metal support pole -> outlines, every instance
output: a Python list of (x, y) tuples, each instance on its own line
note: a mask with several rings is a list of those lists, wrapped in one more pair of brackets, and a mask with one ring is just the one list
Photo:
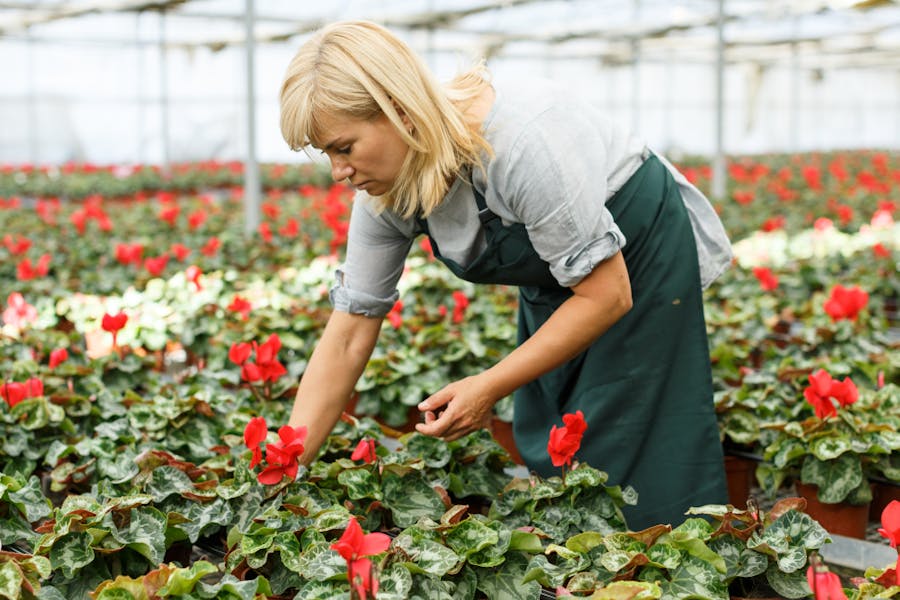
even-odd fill
[(715, 155), (713, 160), (712, 187), (712, 196), (716, 199), (721, 199), (725, 197), (726, 189), (726, 170), (724, 148), (724, 82), (725, 60), (725, 46), (724, 35), (725, 15), (724, 8), (725, 0), (718, 0), (716, 73), (715, 78)]
[[(789, 127), (789, 148), (791, 152), (797, 152), (799, 145), (799, 121), (800, 113), (799, 109), (800, 97), (800, 79), (799, 56), (799, 48), (797, 42), (792, 42), (790, 46), (790, 62), (789, 73), (790, 105), (788, 109)], [(798, 21), (799, 17), (794, 15), (791, 22), (792, 35), (795, 39), (799, 33)]]
[(260, 207), (261, 185), (256, 152), (256, 117), (254, 52), (255, 48), (254, 25), (255, 20), (254, 11), (254, 0), (246, 0), (245, 22), (246, 30), (245, 52), (246, 62), (246, 91), (247, 153), (244, 166), (244, 196), (245, 218), (245, 233), (251, 236), (257, 229), (260, 222)]
[[(145, 108), (144, 104), (145, 100), (144, 96), (145, 64), (143, 46), (138, 42), (135, 47), (136, 59), (136, 100), (137, 104), (136, 109), (136, 145), (135, 164), (145, 164), (145, 144), (144, 135), (146, 119)], [(135, 40), (139, 42), (141, 38), (141, 20), (142, 12), (138, 11), (135, 14)]]
[(161, 134), (163, 171), (167, 173), (170, 168), (170, 149), (169, 118), (170, 114), (168, 82), (168, 71), (166, 41), (166, 15), (162, 10), (159, 14), (159, 39), (158, 43), (160, 64), (160, 92)]
[(28, 127), (27, 139), (28, 151), (28, 160), (33, 165), (37, 165), (39, 160), (38, 124), (37, 107), (37, 96), (35, 86), (35, 63), (34, 50), (35, 46), (30, 27), (25, 29), (26, 47), (26, 69), (27, 87), (26, 91), (27, 105), (25, 108)]

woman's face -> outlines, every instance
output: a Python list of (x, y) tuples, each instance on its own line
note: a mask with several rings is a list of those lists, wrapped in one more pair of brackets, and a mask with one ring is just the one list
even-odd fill
[(329, 115), (322, 118), (322, 141), (324, 145), (321, 149), (329, 158), (334, 181), (348, 180), (356, 189), (365, 190), (370, 196), (381, 196), (392, 188), (407, 154), (409, 147), (392, 124), (384, 114), (380, 113), (375, 119), (365, 120)]

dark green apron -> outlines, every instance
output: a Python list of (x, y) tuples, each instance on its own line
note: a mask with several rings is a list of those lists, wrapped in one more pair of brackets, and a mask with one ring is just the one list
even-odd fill
[[(628, 242), (622, 251), (628, 269), (634, 307), (579, 356), (514, 392), (514, 437), (527, 467), (543, 476), (560, 475), (560, 469), (552, 465), (546, 448), (551, 425), (562, 425), (561, 414), (583, 410), (588, 427), (576, 458), (610, 474), (609, 484), (632, 485), (639, 494), (638, 506), (623, 509), (630, 529), (636, 530), (662, 523), (681, 524), (687, 507), (727, 502), (723, 456), (714, 409), (709, 356), (695, 243), (691, 225), (675, 180), (658, 159), (652, 154), (606, 205)], [(433, 253), (459, 277), (470, 282), (519, 285), (518, 343), (529, 338), (573, 292), (555, 282), (547, 263), (538, 257), (522, 224), (505, 225), (487, 207), (482, 195), (475, 189), (476, 200), (488, 247), (467, 268), (440, 255), (438, 244), (431, 238)], [(420, 221), (426, 233), (428, 223)]]

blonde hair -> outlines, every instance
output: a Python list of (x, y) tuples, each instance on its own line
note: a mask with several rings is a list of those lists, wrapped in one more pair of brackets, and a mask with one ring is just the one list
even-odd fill
[[(456, 77), (444, 87), (439, 84), (419, 57), (403, 42), (384, 27), (367, 21), (345, 21), (324, 27), (302, 45), (288, 67), (281, 90), (281, 128), (283, 136), (293, 151), (323, 144), (321, 118), (325, 115), (370, 120), (384, 113), (410, 148), (392, 188), (380, 198), (381, 208), (389, 207), (405, 218), (415, 215), (428, 216), (444, 197), (453, 178), (469, 165), (483, 168), (481, 152), (491, 155), (491, 147), (481, 131), (481, 123), (466, 113), (469, 107), (490, 84), (489, 74), (483, 62)], [(404, 124), (398, 109), (406, 116), (412, 131)]]

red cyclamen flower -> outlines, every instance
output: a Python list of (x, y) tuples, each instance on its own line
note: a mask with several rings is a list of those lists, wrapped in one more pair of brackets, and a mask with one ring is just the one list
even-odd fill
[(465, 310), (469, 304), (469, 299), (462, 291), (457, 290), (452, 293), (452, 297), (454, 301), (454, 307), (453, 311), (452, 322), (457, 324), (463, 321)]
[(245, 428), (243, 436), (245, 444), (252, 450), (252, 457), (250, 467), (252, 469), (262, 461), (262, 453), (260, 445), (266, 439), (268, 432), (267, 424), (264, 417), (255, 417), (250, 420)]
[(244, 364), (248, 359), (253, 349), (252, 345), (248, 343), (235, 343), (230, 347), (228, 357), (234, 363), (240, 366)]
[(125, 325), (127, 323), (128, 317), (124, 312), (120, 312), (114, 315), (107, 313), (103, 315), (101, 322), (102, 329), (111, 333), (113, 338), (113, 347), (117, 347), (117, 334)]
[(778, 278), (770, 269), (763, 267), (756, 267), (751, 270), (759, 282), (761, 288), (765, 291), (772, 291), (777, 289), (779, 282)]
[(807, 569), (807, 580), (811, 590), (813, 591), (815, 600), (847, 600), (840, 579), (836, 574), (813, 565)]
[(364, 534), (355, 517), (351, 516), (347, 527), (339, 540), (331, 545), (331, 549), (335, 550), (347, 561), (348, 569), (348, 579), (362, 600), (367, 599), (367, 594), (371, 593), (373, 597), (377, 594), (378, 584), (377, 580), (371, 577), (371, 562), (367, 557), (385, 552), (390, 545), (392, 539), (384, 533), (374, 533)]
[(846, 288), (837, 283), (832, 289), (831, 294), (824, 304), (824, 309), (834, 322), (844, 319), (856, 321), (861, 310), (866, 307), (869, 298), (869, 294), (857, 286), (850, 288)]
[(147, 271), (152, 275), (156, 277), (160, 276), (164, 271), (167, 265), (169, 258), (168, 254), (163, 254), (157, 257), (152, 257), (145, 259), (144, 264)]
[(587, 427), (582, 411), (578, 410), (576, 413), (563, 415), (564, 427), (553, 425), (550, 432), (547, 449), (550, 455), (552, 464), (557, 467), (564, 465), (570, 465), (575, 454), (580, 447), (584, 431)]
[(66, 348), (58, 348), (53, 350), (50, 354), (49, 361), (49, 368), (53, 369), (60, 364), (68, 359), (68, 353)]
[(0, 384), (0, 396), (6, 401), (10, 408), (12, 408), (24, 400), (27, 396), (26, 386), (24, 384), (15, 382), (10, 382), (8, 383)]
[(227, 307), (229, 311), (240, 313), (243, 320), (247, 319), (249, 314), (252, 309), (252, 305), (249, 301), (238, 295), (236, 295)]
[(375, 449), (375, 441), (371, 438), (362, 438), (351, 455), (351, 460), (362, 460), (366, 463), (369, 464), (375, 461), (377, 457)]
[(881, 535), (889, 540), (891, 547), (897, 548), (900, 543), (900, 501), (894, 499), (884, 509), (881, 516), (881, 521), (882, 527), (877, 530)]
[(804, 397), (813, 406), (816, 416), (821, 419), (837, 415), (837, 410), (830, 398), (836, 399), (842, 408), (857, 402), (858, 396), (858, 389), (852, 380), (848, 377), (841, 381), (834, 380), (827, 371), (820, 369), (808, 375), (810, 386), (804, 390)]
[(299, 468), (299, 459), (305, 449), (304, 445), (307, 434), (306, 426), (298, 427), (293, 427), (286, 425), (278, 429), (279, 441), (267, 444), (266, 449), (266, 459), (268, 466), (260, 472), (257, 478), (260, 483), (269, 485), (281, 482), (285, 475), (291, 479), (295, 479)]

